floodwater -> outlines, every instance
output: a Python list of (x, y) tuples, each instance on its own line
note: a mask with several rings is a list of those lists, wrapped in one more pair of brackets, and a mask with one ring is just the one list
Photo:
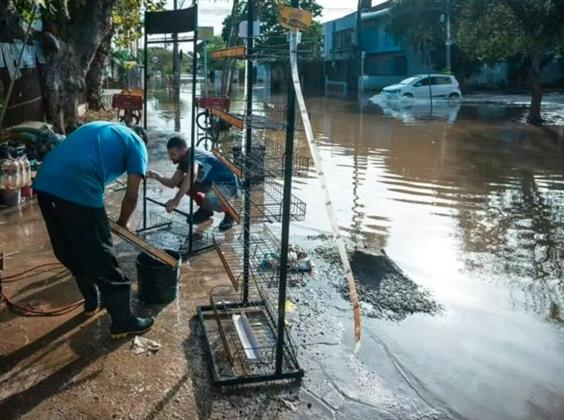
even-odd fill
[[(430, 292), (443, 309), (439, 315), (415, 314), (399, 322), (364, 318), (364, 343), (356, 356), (365, 371), (383, 375), (381, 357), (390, 357), (403, 378), (430, 407), (441, 408), (454, 417), (478, 419), (564, 419), (564, 334), (562, 316), (564, 309), (564, 126), (531, 127), (521, 123), (527, 110), (518, 104), (448, 103), (400, 105), (364, 100), (362, 110), (357, 103), (325, 98), (309, 98), (308, 105), (319, 142), (325, 170), (341, 227), (356, 244), (373, 249), (384, 249), (412, 280)], [(308, 203), (306, 222), (294, 224), (293, 234), (312, 234), (329, 231), (321, 190), (314, 176), (295, 179), (294, 192)], [(149, 125), (164, 130), (174, 129), (174, 113), (164, 98), (151, 101), (155, 114)], [(185, 111), (179, 121), (183, 132), (189, 125), (188, 93), (181, 94)], [(562, 115), (564, 107), (551, 106), (551, 116)], [(352, 347), (351, 334), (345, 333), (342, 338)]]
[[(358, 105), (336, 100), (316, 98), (308, 102), (319, 139), (326, 173), (341, 225), (355, 242), (374, 248), (383, 248), (411, 279), (429, 290), (444, 309), (441, 316), (415, 315), (399, 323), (366, 319), (364, 330), (367, 339), (358, 356), (367, 365), (377, 370), (379, 360), (374, 360), (373, 351), (383, 343), (411, 375), (422, 391), (463, 417), (485, 419), (564, 418), (564, 333), (560, 316), (564, 301), (564, 279), (562, 270), (564, 258), (564, 127), (540, 128), (528, 127), (520, 122), (526, 110), (521, 107), (472, 104), (436, 104), (432, 114), (428, 104), (410, 107), (369, 105), (361, 114)], [(304, 228), (327, 230), (322, 199), (316, 180), (304, 180), (298, 194), (307, 198), (309, 206)]]

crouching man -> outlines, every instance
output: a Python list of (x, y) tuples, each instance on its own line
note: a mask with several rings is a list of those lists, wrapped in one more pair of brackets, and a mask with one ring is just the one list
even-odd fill
[[(219, 184), (227, 199), (238, 196), (238, 178), (210, 152), (200, 148), (194, 148), (195, 169), (190, 167), (192, 149), (188, 147), (186, 140), (181, 137), (172, 137), (167, 144), (168, 155), (172, 162), (177, 165), (177, 169), (171, 178), (167, 178), (154, 171), (149, 171), (147, 176), (170, 188), (178, 188), (178, 191), (173, 199), (169, 200), (166, 204), (167, 211), (171, 212), (178, 207), (183, 197), (188, 194), (200, 208), (193, 214), (193, 224), (199, 224), (211, 219), (215, 212), (225, 212), (224, 217), (219, 226), (220, 231), (226, 231), (234, 225), (231, 217), (225, 210), (219, 198), (212, 190), (212, 183)], [(192, 173), (195, 177), (193, 189), (190, 190), (191, 178)]]
[(113, 339), (146, 332), (153, 326), (153, 319), (135, 317), (131, 310), (131, 282), (119, 267), (104, 206), (104, 188), (127, 171), (127, 190), (121, 206), (121, 212), (117, 223), (125, 228), (136, 207), (140, 183), (146, 172), (148, 156), (144, 141), (132, 130), (121, 124), (102, 122), (93, 122), (80, 127), (45, 157), (33, 186), (37, 191), (38, 203), (44, 219), (55, 256), (73, 275), (84, 298), (84, 310), (86, 315), (91, 316), (104, 306), (112, 319), (110, 331)]

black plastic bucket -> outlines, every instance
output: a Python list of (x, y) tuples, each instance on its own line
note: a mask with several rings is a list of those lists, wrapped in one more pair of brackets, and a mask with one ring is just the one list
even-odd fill
[[(142, 253), (137, 256), (136, 264), (138, 279), (138, 298), (143, 302), (149, 304), (166, 304), (174, 301), (177, 295), (177, 290), (180, 272), (180, 265), (174, 268), (167, 265), (145, 253)], [(175, 252), (166, 250), (166, 252), (175, 258), (179, 259), (179, 254)]]

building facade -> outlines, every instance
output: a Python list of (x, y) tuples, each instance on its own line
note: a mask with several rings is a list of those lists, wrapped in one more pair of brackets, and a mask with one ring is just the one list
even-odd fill
[(356, 12), (324, 24), (324, 59), (326, 70), (326, 94), (337, 96), (348, 96), (357, 92), (375, 92), (390, 84), (397, 82), (413, 74), (424, 73), (430, 70), (424, 63), (423, 57), (413, 51), (405, 41), (398, 38), (389, 33), (388, 28), (390, 20), (390, 1), (363, 11), (360, 19)]

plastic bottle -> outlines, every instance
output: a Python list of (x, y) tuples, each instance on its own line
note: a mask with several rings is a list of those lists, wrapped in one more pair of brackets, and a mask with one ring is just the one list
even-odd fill
[(16, 184), (15, 189), (19, 189), (25, 185), (25, 170), (23, 160), (20, 158), (14, 159), (17, 166), (17, 173)]
[(23, 156), (22, 160), (24, 171), (23, 186), (28, 187), (32, 185), (31, 178), (31, 166), (27, 156)]

